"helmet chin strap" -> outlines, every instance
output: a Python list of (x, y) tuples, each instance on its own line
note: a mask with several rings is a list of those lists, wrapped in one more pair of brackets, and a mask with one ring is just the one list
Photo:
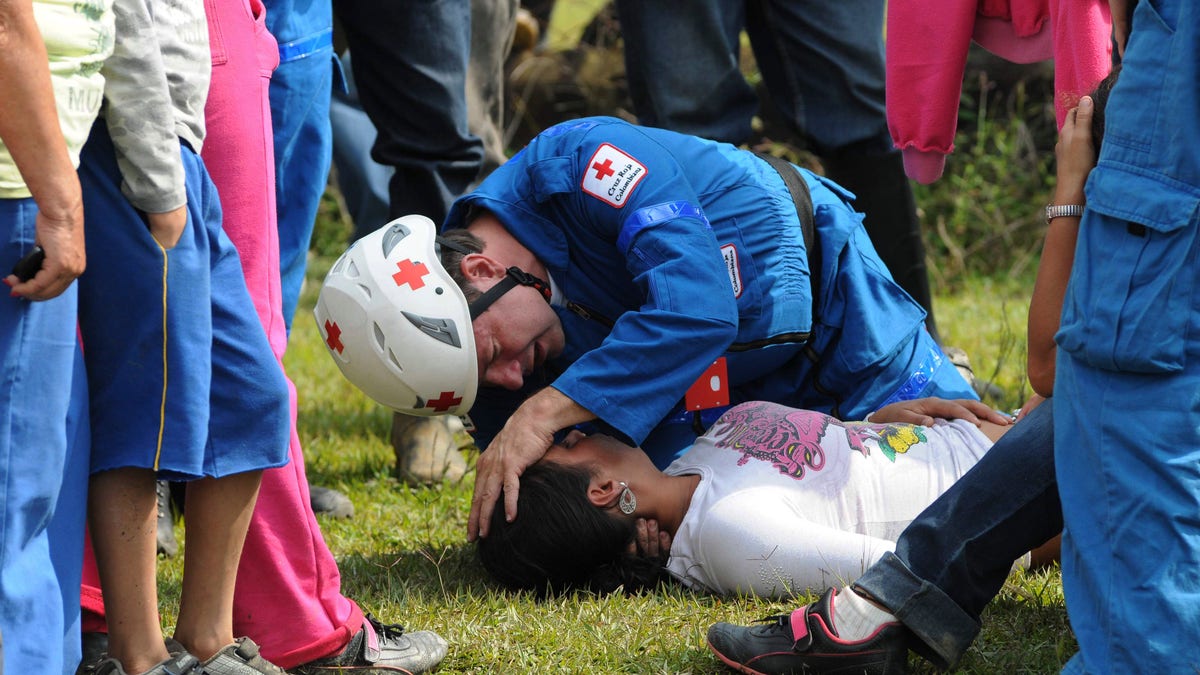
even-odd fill
[(549, 304), (552, 292), (547, 282), (515, 266), (507, 268), (505, 277), (469, 305), (470, 316), (472, 321), (485, 311), (504, 294), (518, 286), (526, 286), (531, 287), (538, 291)]
[[(551, 300), (552, 292), (549, 283), (517, 267), (513, 266), (506, 269), (506, 277), (495, 285), (469, 305), (470, 316), (472, 321), (485, 311), (503, 295), (519, 285), (532, 287), (540, 292), (548, 304)], [(471, 255), (479, 252), (467, 248), (438, 235), (436, 239), (437, 244), (451, 249), (464, 255)]]

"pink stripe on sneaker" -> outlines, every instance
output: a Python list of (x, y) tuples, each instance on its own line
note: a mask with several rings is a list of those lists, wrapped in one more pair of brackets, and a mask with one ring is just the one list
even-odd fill
[(808, 628), (806, 619), (807, 611), (807, 605), (793, 611), (790, 618), (790, 624), (792, 632), (792, 640), (797, 642), (808, 635)]

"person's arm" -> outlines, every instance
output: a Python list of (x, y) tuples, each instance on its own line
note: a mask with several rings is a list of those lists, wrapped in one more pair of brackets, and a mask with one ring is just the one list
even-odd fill
[(0, 137), (16, 164), (37, 206), (36, 240), (47, 253), (42, 268), (31, 280), (21, 283), (14, 274), (4, 277), (13, 294), (33, 300), (46, 300), (60, 295), (85, 268), (83, 208), (80, 184), (61, 130), (49, 69), (47, 52), (34, 16), (31, 0), (0, 0)]
[[(1048, 226), (1029, 311), (1027, 374), (1034, 392), (1046, 398), (1052, 395), (1055, 372), (1055, 334), (1058, 330), (1066, 288), (1072, 266), (1080, 218), (1073, 216), (1061, 216), (1051, 220)], [(1080, 99), (1079, 106), (1068, 113), (1056, 145), (1057, 181), (1052, 203), (1056, 205), (1085, 205), (1084, 187), (1087, 177), (1097, 160), (1091, 132), (1093, 105), (1091, 96)]]
[(1126, 44), (1130, 33), (1132, 12), (1137, 0), (1109, 0), (1109, 4), (1113, 29), (1113, 36), (1119, 56), (1123, 59)]
[(122, 192), (134, 207), (146, 214), (151, 235), (167, 250), (176, 244), (186, 225), (186, 188), (170, 88), (162, 49), (151, 9), (146, 0), (116, 0), (114, 7), (117, 38), (113, 51), (102, 71), (105, 77), (106, 121), (117, 152), (117, 161), (122, 177)]
[(1009, 417), (995, 410), (980, 401), (969, 399), (951, 400), (933, 397), (891, 403), (869, 415), (867, 421), (874, 423), (903, 423), (924, 426), (932, 426), (936, 419), (966, 419), (979, 427), (984, 421), (1000, 425), (1009, 425), (1013, 421)]
[(561, 429), (593, 419), (594, 415), (552, 387), (546, 387), (526, 400), (509, 419), (478, 459), (476, 469), (476, 478), (468, 524), (468, 537), (472, 542), (479, 536), (487, 536), (490, 521), (502, 488), (507, 521), (512, 521), (516, 516), (520, 476), (526, 468), (539, 460), (552, 445), (554, 434)]
[[(886, 552), (894, 549), (894, 543), (883, 539), (829, 527), (812, 522), (790, 504), (778, 489), (752, 489), (738, 492), (718, 502), (703, 517), (703, 522), (691, 539), (696, 545), (685, 582), (699, 583), (718, 593), (749, 593), (770, 597), (786, 597), (809, 588), (821, 588), (848, 583), (859, 576)], [(676, 551), (687, 549), (677, 538), (674, 547)]]

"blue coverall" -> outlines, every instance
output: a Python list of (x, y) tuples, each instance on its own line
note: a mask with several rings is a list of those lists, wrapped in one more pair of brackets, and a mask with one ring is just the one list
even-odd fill
[[(664, 463), (694, 439), (698, 426), (680, 405), (685, 392), (718, 357), (726, 357), (731, 401), (768, 400), (857, 420), (890, 401), (932, 395), (968, 399), (976, 396), (923, 328), (924, 311), (894, 283), (870, 244), (848, 192), (811, 172), (798, 169), (811, 194), (822, 263), (814, 285), (796, 206), (780, 174), (761, 158), (735, 147), (664, 130), (640, 127), (612, 118), (584, 118), (549, 128), (452, 207), (445, 228), (466, 227), (471, 209), (486, 208), (544, 264), (562, 299), (554, 301), (566, 335), (565, 352), (550, 362), (553, 386)], [(481, 444), (488, 442), (525, 393), (483, 388), (472, 412)]]

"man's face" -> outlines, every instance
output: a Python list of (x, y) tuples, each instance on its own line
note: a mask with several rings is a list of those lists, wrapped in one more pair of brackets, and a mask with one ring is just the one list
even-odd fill
[(481, 384), (487, 386), (500, 387), (511, 390), (520, 389), (526, 376), (542, 368), (546, 361), (562, 353), (566, 341), (561, 323), (553, 310), (538, 291), (530, 287), (518, 286), (502, 296), (474, 320), (473, 324)]

